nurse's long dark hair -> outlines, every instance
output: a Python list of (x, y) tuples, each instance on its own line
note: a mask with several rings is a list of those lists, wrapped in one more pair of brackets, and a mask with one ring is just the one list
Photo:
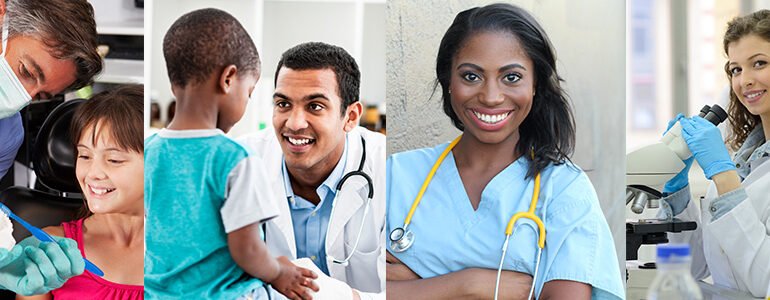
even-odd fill
[(506, 32), (515, 35), (534, 65), (535, 81), (535, 93), (531, 110), (519, 128), (520, 139), (516, 147), (519, 153), (529, 156), (530, 151), (534, 149), (534, 157), (531, 161), (526, 178), (531, 178), (550, 164), (561, 164), (566, 162), (574, 151), (575, 139), (575, 124), (570, 104), (560, 84), (564, 80), (557, 74), (555, 54), (551, 43), (542, 28), (530, 14), (521, 8), (508, 4), (493, 4), (486, 6), (469, 9), (458, 14), (442, 39), (437, 56), (436, 67), (437, 80), (434, 88), (441, 87), (444, 112), (451, 118), (453, 125), (463, 131), (464, 126), (452, 108), (449, 87), (453, 60), (463, 44), (471, 35), (484, 32)]

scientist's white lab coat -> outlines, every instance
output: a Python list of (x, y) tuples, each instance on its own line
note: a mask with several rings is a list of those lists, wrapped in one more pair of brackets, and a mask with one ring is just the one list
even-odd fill
[(711, 184), (699, 208), (692, 200), (683, 212), (674, 217), (688, 221), (697, 221), (699, 229), (693, 231), (673, 234), (669, 232), (669, 240), (673, 243), (690, 243), (693, 257), (692, 268), (694, 276), (699, 279), (707, 277), (710, 273), (715, 284), (751, 293), (754, 297), (764, 297), (770, 283), (770, 161), (766, 161), (753, 170), (743, 182), (748, 198), (714, 222), (709, 211), (711, 201), (717, 197), (716, 185)]
[[(361, 136), (366, 140), (366, 157), (363, 171), (372, 178), (374, 189), (374, 196), (371, 202), (366, 220), (362, 220), (368, 191), (366, 181), (360, 176), (354, 176), (347, 180), (334, 203), (325, 242), (327, 253), (327, 265), (331, 277), (343, 281), (360, 292), (363, 299), (384, 298), (385, 282), (385, 179), (386, 151), (384, 135), (367, 130), (361, 127), (356, 127), (347, 134), (348, 146), (344, 174), (358, 169), (362, 155)], [(282, 151), (273, 128), (268, 128), (258, 132), (238, 139), (263, 160), (269, 177), (268, 181), (276, 195), (273, 199), (279, 208), (279, 216), (266, 223), (266, 242), (271, 254), (275, 256), (286, 256), (296, 260), (296, 245), (291, 216), (282, 174)], [(363, 232), (358, 246), (346, 267), (331, 261), (332, 257), (339, 260), (345, 259), (350, 253), (357, 237), (361, 222), (364, 222)], [(273, 290), (273, 295), (279, 294)]]

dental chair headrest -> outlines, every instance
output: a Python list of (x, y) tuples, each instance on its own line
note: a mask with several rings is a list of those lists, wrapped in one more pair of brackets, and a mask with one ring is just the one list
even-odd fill
[(49, 188), (60, 192), (71, 193), (81, 193), (75, 174), (75, 148), (72, 143), (69, 128), (75, 111), (79, 105), (83, 103), (86, 99), (77, 99), (64, 102), (55, 108), (48, 116), (41, 127), (36, 138), (32, 157), (34, 169), (39, 183)]

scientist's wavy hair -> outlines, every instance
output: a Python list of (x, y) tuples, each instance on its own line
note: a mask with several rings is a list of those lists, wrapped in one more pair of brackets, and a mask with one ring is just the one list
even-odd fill
[(249, 74), (254, 75), (259, 75), (260, 67), (260, 58), (255, 44), (240, 22), (227, 12), (211, 8), (207, 8), (190, 12), (182, 16), (173, 23), (164, 37), (163, 44), (163, 51), (169, 78), (172, 84), (180, 87), (203, 82), (214, 72), (222, 72), (228, 65), (235, 65), (239, 77)]
[(97, 53), (97, 35), (93, 7), (85, 0), (7, 0), (6, 13), (8, 24), (9, 38), (17, 36), (26, 36), (31, 37), (43, 43), (49, 50), (49, 54), (57, 59), (72, 60), (76, 66), (75, 81), (65, 90), (76, 90), (91, 84), (95, 75), (102, 71), (103, 65), (102, 57)]
[(341, 107), (341, 114), (344, 115), (349, 106), (359, 100), (360, 80), (361, 75), (357, 64), (352, 56), (346, 51), (340, 47), (320, 42), (307, 42), (296, 46), (283, 53), (276, 68), (274, 85), (277, 84), (278, 75), (283, 67), (298, 71), (307, 70), (331, 69), (335, 74), (339, 96), (342, 100)]
[(565, 163), (574, 150), (575, 140), (575, 125), (571, 107), (565, 93), (559, 84), (563, 81), (556, 71), (556, 59), (552, 44), (542, 28), (530, 14), (521, 8), (508, 4), (494, 4), (486, 6), (473, 8), (459, 13), (441, 40), (436, 62), (436, 74), (437, 78), (434, 89), (441, 87), (444, 112), (450, 117), (454, 126), (463, 131), (464, 126), (452, 108), (449, 90), (453, 60), (465, 41), (473, 34), (488, 32), (503, 32), (510, 33), (517, 37), (527, 55), (533, 61), (535, 78), (535, 92), (531, 110), (519, 128), (520, 139), (516, 149), (520, 153), (529, 153), (532, 148), (535, 154), (527, 173), (529, 179), (542, 170), (549, 164), (558, 164)]
[[(728, 23), (723, 42), (725, 54), (729, 56), (728, 49), (730, 44), (738, 41), (742, 38), (749, 35), (757, 35), (770, 43), (770, 10), (764, 9), (742, 17), (736, 17)], [(728, 108), (729, 121), (731, 129), (728, 139), (729, 146), (735, 150), (741, 147), (752, 130), (762, 122), (759, 116), (751, 114), (745, 106), (740, 101), (732, 88), (732, 83), (730, 86), (730, 101)], [(731, 74), (728, 61), (725, 65), (725, 71), (730, 82), (732, 82), (732, 74)]]

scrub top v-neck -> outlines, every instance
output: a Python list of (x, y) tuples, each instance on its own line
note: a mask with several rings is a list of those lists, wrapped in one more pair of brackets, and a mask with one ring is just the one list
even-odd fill
[[(499, 173), (487, 184), (482, 193), (478, 209), (474, 211), (467, 195), (452, 155), (448, 155), (437, 170), (413, 216), (409, 228), (414, 234), (414, 244), (401, 254), (389, 251), (423, 279), (471, 268), (497, 269), (505, 236), (504, 231), (509, 219), (514, 213), (528, 210), (534, 186), (533, 179), (525, 179), (529, 160), (522, 156)], [(535, 213), (544, 220), (546, 228), (546, 246), (543, 253), (535, 294), (539, 295), (544, 282), (552, 280), (570, 280), (591, 284), (596, 299), (621, 299), (625, 293), (612, 237), (598, 202), (596, 194), (587, 176), (574, 164), (566, 163), (559, 165), (550, 165), (541, 172), (541, 192)], [(387, 160), (387, 233), (401, 226), (423, 182), (439, 155), (449, 144), (445, 143), (437, 146), (394, 154)], [(537, 235), (535, 223), (528, 219), (522, 219), (516, 224), (502, 269), (533, 274), (537, 251)]]

